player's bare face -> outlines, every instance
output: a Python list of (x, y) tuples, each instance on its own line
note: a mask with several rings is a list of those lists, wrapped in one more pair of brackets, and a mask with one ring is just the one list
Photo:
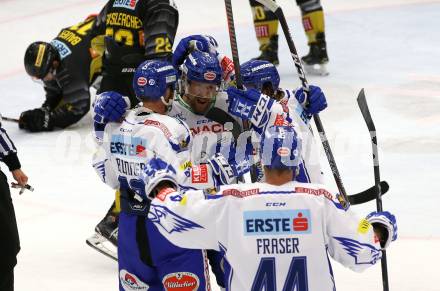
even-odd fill
[(214, 84), (204, 83), (192, 81), (188, 84), (185, 95), (186, 96), (185, 100), (195, 113), (202, 114), (206, 112), (210, 107), (218, 91), (218, 87)]

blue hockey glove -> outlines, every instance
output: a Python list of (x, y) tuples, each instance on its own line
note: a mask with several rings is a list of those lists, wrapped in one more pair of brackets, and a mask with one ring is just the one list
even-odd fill
[(179, 43), (174, 51), (172, 61), (173, 65), (177, 70), (184, 61), (187, 56), (191, 51), (196, 49), (205, 52), (212, 53), (216, 53), (216, 48), (217, 50), (218, 45), (217, 41), (211, 36), (207, 35), (190, 35), (190, 36), (183, 38)]
[(237, 147), (233, 145), (229, 153), (229, 156), (227, 157), (220, 153), (217, 153), (210, 158), (208, 162), (211, 166), (216, 179), (218, 185), (225, 185), (230, 184), (235, 182), (235, 178), (240, 177), (250, 171), (250, 162), (249, 160), (252, 153), (252, 144), (246, 142), (243, 146)]
[(311, 115), (319, 113), (327, 107), (327, 103), (326, 98), (320, 87), (311, 85), (310, 84), (309, 89), (310, 89), (308, 99), (306, 99), (306, 96), (302, 87), (295, 91), (295, 97), (302, 106), (304, 107), (307, 114)]
[(370, 222), (373, 226), (376, 234), (378, 234), (381, 246), (384, 249), (388, 247), (391, 242), (397, 240), (397, 233), (398, 227), (397, 229), (396, 219), (394, 215), (387, 211), (381, 212), (373, 212), (369, 214), (365, 219)]
[(233, 115), (243, 119), (244, 120), (249, 120), (255, 127), (260, 128), (264, 126), (268, 122), (271, 108), (275, 100), (266, 95), (262, 94), (258, 91), (254, 89), (250, 89), (245, 91), (240, 90), (234, 87), (229, 87), (227, 90), (229, 106), (228, 107), (228, 112)]
[(97, 96), (94, 105), (94, 121), (101, 124), (118, 121), (122, 118), (126, 110), (126, 109), (130, 108), (130, 103), (129, 99), (114, 91), (110, 91), (108, 92), (104, 92)]
[(155, 190), (156, 186), (160, 183), (166, 181), (173, 185), (177, 188), (176, 171), (172, 165), (159, 158), (155, 157), (150, 160), (146, 165), (144, 169), (140, 175), (145, 184), (145, 193), (146, 197), (141, 197), (143, 198), (154, 199), (157, 193)]

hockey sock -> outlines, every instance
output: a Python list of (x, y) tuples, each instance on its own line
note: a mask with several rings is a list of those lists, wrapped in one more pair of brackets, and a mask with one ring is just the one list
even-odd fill
[(325, 32), (324, 16), (322, 8), (320, 10), (316, 10), (312, 12), (304, 13), (302, 17), (303, 26), (308, 39), (308, 44), (310, 45), (312, 43), (316, 43), (316, 35), (319, 33)]

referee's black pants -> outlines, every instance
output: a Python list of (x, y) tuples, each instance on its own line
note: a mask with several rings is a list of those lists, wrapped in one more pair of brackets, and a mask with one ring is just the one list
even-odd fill
[(20, 249), (20, 245), (16, 220), (15, 213), (12, 202), (11, 195), (7, 179), (3, 172), (0, 170), (0, 246), (0, 291), (12, 291), (14, 288), (14, 279), (13, 270), (17, 262), (16, 256)]

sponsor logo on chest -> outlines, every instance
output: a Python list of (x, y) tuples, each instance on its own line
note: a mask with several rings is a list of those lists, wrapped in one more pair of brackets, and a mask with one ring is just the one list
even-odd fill
[(212, 124), (203, 124), (195, 126), (190, 128), (192, 135), (196, 135), (200, 133), (206, 132), (219, 133), (224, 132), (225, 130), (224, 126), (218, 123), (214, 123)]
[(286, 210), (254, 211), (246, 211), (243, 213), (244, 231), (245, 236), (258, 235), (281, 235), (292, 234), (296, 235), (301, 234), (310, 234), (312, 229), (311, 220), (311, 214), (309, 209), (300, 209), (298, 210)]

